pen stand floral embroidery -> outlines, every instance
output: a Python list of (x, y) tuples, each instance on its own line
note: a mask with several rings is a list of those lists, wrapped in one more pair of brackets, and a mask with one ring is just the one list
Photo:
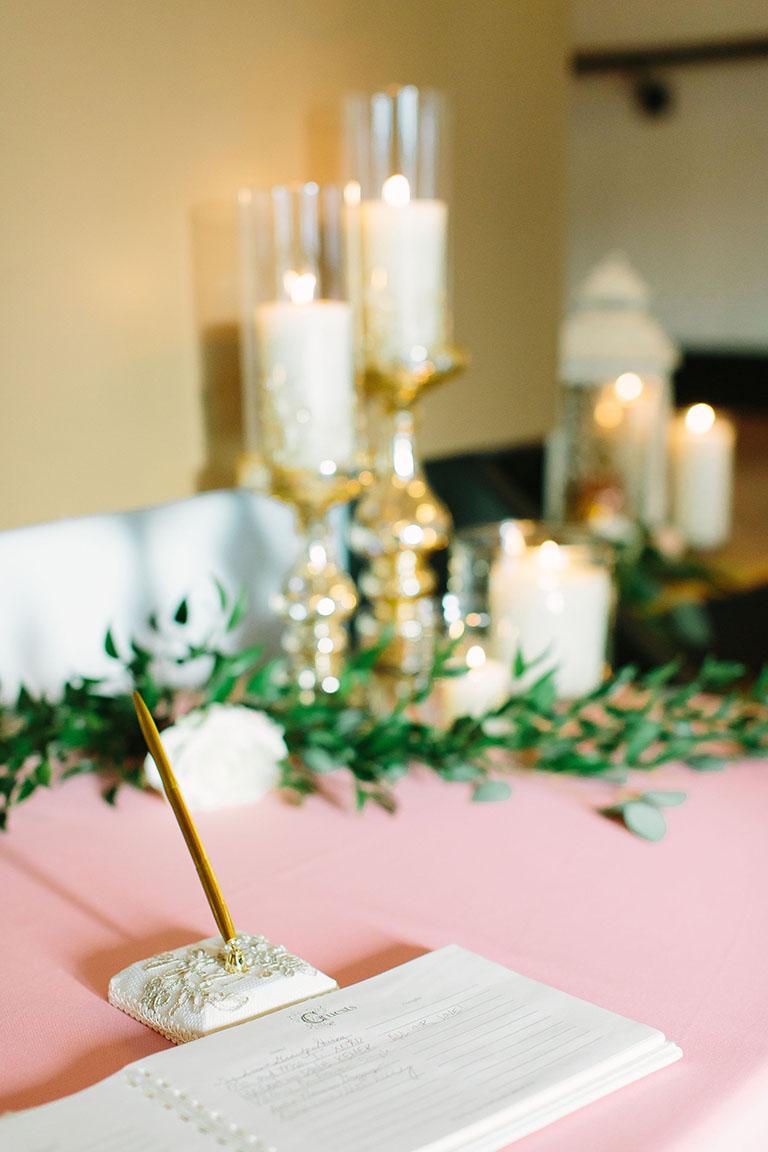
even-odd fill
[(111, 1004), (176, 1043), (183, 1043), (288, 1005), (323, 994), (336, 988), (336, 982), (281, 946), (271, 944), (263, 937), (240, 934), (234, 940), (245, 961), (244, 971), (231, 971), (226, 964), (226, 950), (222, 937), (213, 937), (136, 962), (114, 976), (110, 982), (109, 999)]

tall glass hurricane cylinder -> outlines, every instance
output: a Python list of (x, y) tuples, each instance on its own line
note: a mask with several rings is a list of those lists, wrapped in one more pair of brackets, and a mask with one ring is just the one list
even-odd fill
[(356, 508), (352, 544), (372, 562), (362, 585), (373, 609), (366, 626), (373, 635), (386, 628), (395, 634), (386, 656), (387, 664), (414, 677), (429, 664), (439, 614), (432, 600), (435, 583), (428, 561), (433, 551), (446, 545), (451, 524), (448, 512), (426, 484), (414, 438), (414, 407), (423, 392), (462, 368), (465, 359), (453, 344), (449, 286), (449, 236), (447, 128), (445, 102), (439, 93), (408, 86), (348, 98), (346, 105), (347, 182), (345, 186), (349, 274), (365, 388), (367, 441), (375, 478)]
[(286, 623), (284, 643), (295, 680), (308, 694), (338, 690), (340, 664), (347, 642), (345, 625), (357, 602), (353, 583), (336, 558), (326, 514), (332, 505), (349, 500), (357, 492), (359, 471), (353, 310), (347, 289), (341, 190), (310, 184), (240, 192), (243, 295), (244, 404), (246, 429), (259, 427), (259, 461), (271, 493), (293, 505), (304, 541), (297, 564), (289, 575), (279, 605)]

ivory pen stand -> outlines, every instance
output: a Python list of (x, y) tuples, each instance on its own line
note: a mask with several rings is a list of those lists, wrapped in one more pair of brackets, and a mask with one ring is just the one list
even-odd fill
[(334, 980), (279, 945), (272, 945), (264, 937), (241, 934), (233, 940), (244, 960), (244, 971), (232, 971), (226, 964), (226, 946), (220, 936), (207, 939), (136, 962), (112, 977), (109, 987), (109, 1003), (176, 1043), (183, 1043), (286, 1006), (332, 991), (338, 986)]

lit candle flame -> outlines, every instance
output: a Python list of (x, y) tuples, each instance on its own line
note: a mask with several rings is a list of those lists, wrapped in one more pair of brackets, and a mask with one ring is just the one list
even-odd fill
[(697, 435), (701, 435), (707, 432), (713, 425), (716, 418), (714, 410), (710, 405), (702, 403), (698, 403), (689, 408), (685, 416), (685, 423), (688, 430)]
[(401, 207), (407, 205), (410, 200), (410, 187), (407, 179), (404, 175), (396, 174), (387, 179), (382, 188), (382, 197), (386, 204), (395, 207)]
[(352, 179), (344, 187), (343, 195), (345, 203), (349, 206), (354, 206), (359, 204), (361, 200), (361, 187), (358, 181)]
[(513, 521), (504, 521), (500, 527), (500, 533), (502, 550), (505, 555), (512, 556), (519, 556), (524, 552), (526, 547), (524, 535), (519, 526)]
[(310, 303), (313, 299), (316, 285), (316, 276), (310, 272), (299, 274), (292, 270), (285, 273), (284, 282), (286, 291), (291, 301), (297, 305)]
[(486, 654), (483, 648), (478, 645), (473, 645), (466, 651), (466, 665), (471, 669), (482, 667), (486, 661)]
[(567, 555), (563, 552), (558, 544), (552, 540), (546, 540), (539, 547), (536, 554), (536, 561), (539, 566), (548, 570), (552, 570), (566, 567), (568, 563)]
[(621, 374), (617, 379), (615, 383), (615, 390), (620, 399), (626, 402), (630, 402), (639, 398), (643, 390), (643, 383), (641, 379), (637, 374), (629, 372)]

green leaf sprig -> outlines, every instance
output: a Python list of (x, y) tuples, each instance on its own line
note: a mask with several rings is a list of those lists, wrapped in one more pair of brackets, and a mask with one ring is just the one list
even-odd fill
[[(498, 801), (510, 796), (513, 771), (536, 770), (594, 778), (622, 788), (633, 770), (649, 771), (665, 763), (682, 761), (697, 771), (717, 770), (733, 757), (765, 755), (768, 750), (768, 669), (748, 694), (735, 688), (744, 672), (742, 666), (707, 658), (692, 681), (677, 684), (679, 666), (674, 662), (644, 675), (627, 666), (582, 699), (567, 704), (557, 701), (552, 670), (536, 676), (537, 662), (514, 661), (514, 692), (502, 705), (477, 716), (459, 716), (445, 727), (424, 720), (424, 704), (439, 677), (457, 674), (450, 645), (439, 650), (427, 680), (385, 711), (368, 707), (380, 648), (352, 652), (340, 677), (339, 692), (310, 701), (288, 680), (282, 659), (266, 660), (259, 645), (231, 651), (232, 637), (248, 610), (243, 593), (232, 599), (219, 584), (220, 619), (201, 642), (188, 643), (181, 638), (190, 614), (184, 599), (165, 626), (153, 614), (148, 621), (148, 640), (119, 645), (110, 629), (103, 644), (127, 687), (115, 690), (114, 680), (82, 678), (66, 684), (60, 698), (35, 697), (22, 687), (13, 707), (0, 707), (0, 828), (6, 825), (10, 810), (56, 779), (96, 772), (105, 779), (105, 798), (112, 802), (121, 783), (140, 785), (144, 748), (130, 694), (137, 687), (162, 728), (174, 720), (183, 694), (187, 705), (234, 701), (262, 710), (283, 726), (289, 755), (282, 765), (281, 785), (297, 799), (323, 790), (325, 778), (341, 769), (350, 777), (358, 809), (373, 801), (391, 812), (395, 806), (394, 787), (413, 764), (426, 765), (445, 781), (469, 783), (474, 802)], [(601, 812), (648, 840), (660, 839), (667, 827), (661, 809), (683, 802), (684, 794), (648, 791), (623, 798)], [(200, 666), (202, 687), (192, 698), (171, 688), (158, 672), (171, 647), (176, 664)]]

